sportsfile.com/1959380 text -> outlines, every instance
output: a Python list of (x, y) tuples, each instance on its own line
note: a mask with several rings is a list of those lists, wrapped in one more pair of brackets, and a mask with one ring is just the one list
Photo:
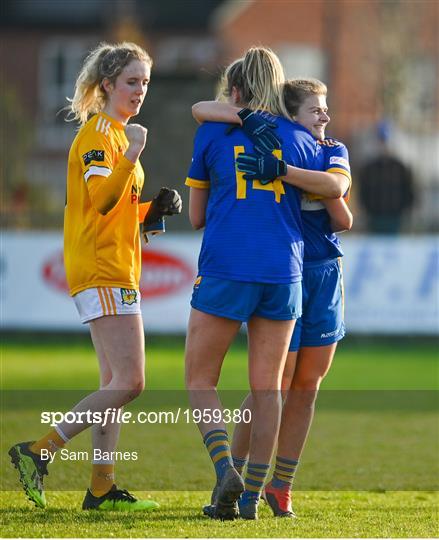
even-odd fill
[(62, 422), (70, 424), (76, 423), (89, 424), (100, 424), (103, 428), (107, 425), (115, 423), (122, 424), (175, 424), (181, 422), (188, 423), (197, 423), (201, 422), (210, 423), (251, 423), (251, 409), (212, 409), (208, 408), (202, 409), (192, 409), (180, 407), (174, 410), (164, 411), (165, 410), (153, 411), (139, 411), (134, 413), (130, 411), (124, 411), (120, 409), (110, 408), (103, 411), (86, 411), (76, 412), (70, 411), (65, 413), (60, 411), (43, 411), (41, 414), (41, 423), (54, 426)]

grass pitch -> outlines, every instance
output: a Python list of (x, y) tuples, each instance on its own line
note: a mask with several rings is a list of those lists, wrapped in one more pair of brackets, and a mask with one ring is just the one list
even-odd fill
[[(9, 338), (2, 342), (2, 418), (1, 447), (2, 491), (0, 501), (3, 537), (375, 537), (437, 537), (439, 532), (436, 484), (439, 473), (437, 447), (438, 443), (437, 410), (438, 363), (436, 347), (427, 343), (401, 344), (341, 342), (332, 370), (324, 382), (312, 431), (297, 478), (294, 505), (300, 518), (292, 521), (273, 518), (266, 505), (261, 505), (259, 522), (222, 523), (203, 518), (200, 508), (209, 498), (214, 475), (195, 426), (123, 426), (120, 448), (135, 447), (144, 454), (142, 463), (121, 463), (117, 469), (119, 486), (131, 488), (135, 493), (159, 501), (161, 509), (147, 514), (92, 513), (79, 510), (91, 468), (88, 463), (54, 463), (46, 480), (48, 508), (43, 511), (35, 509), (19, 490), (16, 474), (8, 462), (5, 452), (15, 441), (38, 437), (48, 429), (39, 423), (38, 402), (42, 394), (68, 403), (77, 392), (96, 388), (98, 375), (93, 349), (88, 338), (64, 340), (50, 339), (26, 340)], [(152, 395), (183, 395), (183, 340), (153, 339), (147, 345), (147, 388)], [(227, 356), (220, 382), (220, 388), (234, 391), (233, 396), (246, 389), (246, 359), (245, 346), (240, 340)], [(85, 431), (68, 445), (74, 450), (89, 449), (89, 435)], [(174, 476), (183, 491), (172, 490)], [(59, 491), (64, 488), (78, 491)]]
[(30, 507), (19, 493), (3, 493), (2, 507), (3, 537), (143, 537), (247, 538), (348, 537), (418, 537), (436, 537), (438, 533), (438, 497), (435, 493), (403, 492), (373, 493), (367, 492), (298, 492), (295, 497), (295, 504), (300, 514), (296, 520), (274, 518), (266, 505), (262, 505), (259, 512), (260, 518), (257, 522), (238, 520), (231, 522), (217, 522), (201, 516), (200, 508), (211, 495), (207, 492), (157, 492), (152, 494), (162, 505), (160, 509), (147, 514), (93, 513), (79, 510), (83, 494), (75, 492), (65, 492), (47, 493), (51, 508), (44, 510), (38, 510)]

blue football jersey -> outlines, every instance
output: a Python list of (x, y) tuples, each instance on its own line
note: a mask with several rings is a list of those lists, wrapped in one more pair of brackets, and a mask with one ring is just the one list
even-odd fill
[[(301, 204), (304, 233), (304, 262), (312, 262), (339, 257), (344, 255), (339, 240), (336, 234), (332, 231), (330, 223), (330, 217), (324, 206), (320, 201), (321, 197), (312, 194), (302, 193), (302, 199)], [(320, 149), (317, 161), (318, 165), (316, 168), (323, 171), (340, 173), (345, 175), (351, 180), (348, 151), (344, 143), (329, 138), (318, 142)], [(344, 195), (347, 199), (348, 193)]]
[[(278, 180), (262, 185), (259, 181), (247, 182), (243, 177), (243, 173), (236, 171), (235, 159), (241, 152), (254, 152), (253, 145), (241, 129), (235, 129), (229, 134), (225, 134), (230, 125), (223, 123), (207, 122), (199, 127), (195, 138), (193, 158), (185, 185), (193, 187), (210, 189), (206, 213), (206, 224), (199, 259), (199, 274), (218, 278), (241, 281), (265, 283), (291, 283), (301, 279), (303, 256), (303, 242), (299, 190)], [(276, 132), (283, 142), (281, 150), (276, 150), (275, 154), (293, 165), (303, 168), (314, 168), (318, 149), (317, 142), (306, 129), (286, 119), (265, 114), (269, 119), (277, 124)]]

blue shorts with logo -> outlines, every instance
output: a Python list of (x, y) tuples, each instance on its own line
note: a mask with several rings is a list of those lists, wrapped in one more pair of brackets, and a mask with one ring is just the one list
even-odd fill
[(297, 319), (301, 316), (302, 306), (302, 285), (301, 281), (288, 284), (277, 284), (244, 282), (220, 279), (207, 276), (198, 276), (195, 282), (190, 306), (200, 311), (221, 317), (243, 322), (247, 322), (252, 316), (256, 316), (274, 320), (290, 320)]
[(298, 351), (301, 346), (311, 347), (329, 345), (342, 339), (345, 335), (344, 314), (344, 298), (341, 259), (332, 259), (323, 262), (313, 263), (304, 263), (303, 278), (303, 294), (302, 317), (297, 320), (290, 345), (289, 351)]

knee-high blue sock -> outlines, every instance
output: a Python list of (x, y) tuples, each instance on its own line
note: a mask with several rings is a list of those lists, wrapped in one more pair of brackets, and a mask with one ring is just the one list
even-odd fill
[(213, 430), (207, 433), (204, 437), (204, 443), (208, 451), (214, 465), (217, 477), (217, 481), (220, 481), (228, 468), (233, 467), (233, 463), (229, 444), (228, 435), (225, 430), (217, 429), (219, 430)]
[(271, 484), (274, 488), (280, 488), (291, 489), (293, 483), (296, 470), (299, 462), (296, 460), (287, 459), (276, 455), (276, 461), (272, 479)]
[(264, 464), (248, 463), (247, 470), (244, 478), (245, 490), (241, 497), (241, 504), (247, 504), (251, 500), (258, 500), (260, 496), (264, 484), (269, 471), (269, 464)]

